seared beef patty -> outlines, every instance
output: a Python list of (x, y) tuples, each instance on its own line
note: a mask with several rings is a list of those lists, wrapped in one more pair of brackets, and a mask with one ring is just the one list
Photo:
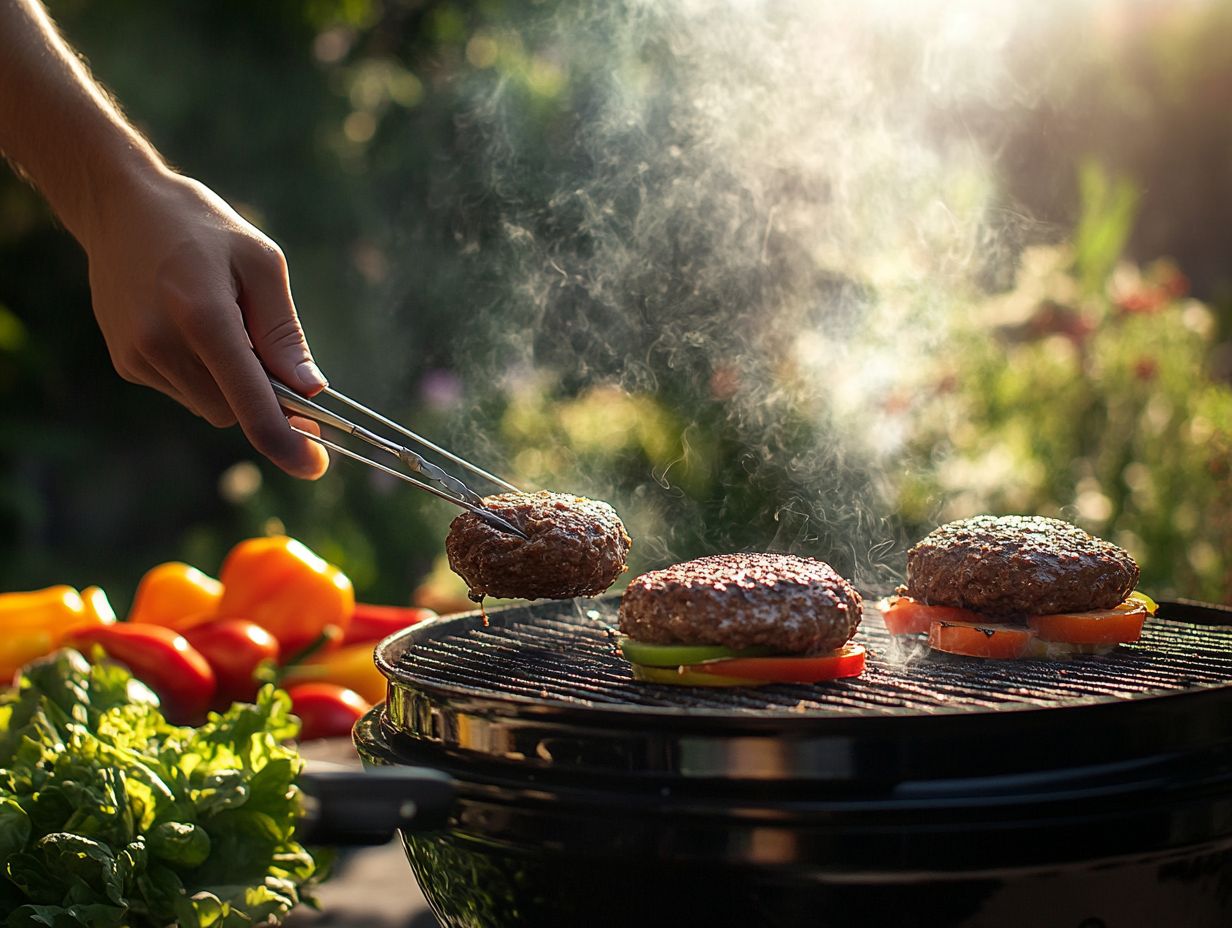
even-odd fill
[(634, 639), (651, 643), (715, 644), (738, 649), (762, 644), (790, 653), (818, 653), (835, 649), (851, 639), (861, 619), (862, 599), (856, 590), (826, 563), (809, 558), (778, 554), (730, 554), (705, 557), (648, 573), (634, 579), (624, 593), (619, 610), (620, 630)]
[(928, 604), (962, 607), (990, 615), (1050, 614), (1112, 608), (1122, 602), (1137, 584), (1139, 568), (1129, 553), (1068, 523), (1056, 519), (1034, 516), (982, 516), (940, 526), (911, 549), (907, 556), (907, 594)]
[(605, 502), (542, 491), (535, 493), (506, 493), (485, 498), (484, 505), (528, 534), (529, 541), (500, 530), (469, 511), (454, 519), (445, 543), (450, 567), (467, 582), (473, 600), (488, 595), (504, 598), (566, 598), (603, 593), (625, 569), (631, 541), (614, 509)]

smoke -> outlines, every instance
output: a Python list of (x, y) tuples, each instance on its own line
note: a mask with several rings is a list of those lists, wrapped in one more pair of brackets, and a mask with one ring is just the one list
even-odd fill
[(611, 480), (586, 470), (581, 456), (564, 457), (573, 472), (551, 474), (559, 488), (608, 495), (632, 524), (636, 548), (647, 562), (739, 547), (796, 551), (824, 558), (868, 589), (889, 589), (901, 568), (902, 536), (892, 517), (891, 500), (913, 392), (924, 388), (929, 360), (945, 351), (948, 319), (991, 266), (1004, 259), (1006, 214), (998, 207), (987, 132), (974, 131), (969, 114), (1030, 104), (1049, 76), (1038, 66), (1029, 82), (1011, 71), (1010, 46), (1050, 20), (1045, 4), (819, 2), (815, 0), (589, 0), (568, 3), (491, 40), (494, 48), (517, 48), (523, 62), (486, 87), (462, 126), (463, 139), (485, 152), (490, 196), (499, 199), (502, 219), (495, 242), (501, 293), (479, 337), (465, 348), (471, 368), (495, 373), (508, 390), (549, 381), (562, 397), (602, 386), (655, 399), (669, 410), (682, 451), (635, 482)]

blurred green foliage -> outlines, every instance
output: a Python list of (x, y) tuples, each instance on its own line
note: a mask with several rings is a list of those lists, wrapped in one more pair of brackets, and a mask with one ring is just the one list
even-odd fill
[[(736, 358), (709, 358), (701, 348), (657, 356), (651, 339), (570, 365), (570, 320), (587, 306), (564, 297), (537, 340), (536, 368), (502, 357), (488, 326), (515, 324), (506, 271), (518, 238), (505, 224), (508, 203), (536, 221), (525, 236), (549, 242), (584, 228), (586, 218), (541, 210), (565, 178), (590, 169), (576, 131), (609, 65), (556, 53), (546, 24), (559, 3), (506, 0), (293, 0), (154, 3), (53, 0), (52, 13), (130, 114), (174, 164), (210, 185), (281, 243), (289, 259), (298, 307), (318, 360), (336, 386), (494, 470), (521, 481), (613, 499), (635, 536), (634, 569), (715, 550), (799, 545), (847, 570), (868, 554), (844, 550), (832, 527), (808, 525), (818, 488), (817, 434), (828, 422), (786, 361), (760, 415), (775, 422), (773, 448), (753, 440), (727, 412), (743, 375)], [(1201, 4), (1162, 29), (1093, 57), (1083, 95), (1051, 98), (1015, 127), (1001, 159), (1007, 193), (1055, 222), (1048, 234), (1073, 243), (1023, 251), (1012, 292), (957, 308), (961, 331), (946, 365), (914, 403), (904, 449), (884, 473), (853, 470), (853, 481), (884, 481), (899, 514), (863, 530), (899, 545), (944, 517), (983, 510), (1058, 512), (1121, 541), (1143, 560), (1150, 589), (1231, 599), (1232, 525), (1228, 506), (1227, 314), (1183, 296), (1171, 265), (1121, 263), (1127, 246), (1202, 264), (1202, 297), (1222, 292), (1209, 238), (1190, 233), (1227, 189), (1228, 125), (1195, 134), (1224, 78), (1232, 17)], [(30, 189), (0, 173), (0, 589), (64, 583), (104, 585), (121, 611), (145, 567), (176, 557), (213, 572), (233, 542), (271, 528), (283, 528), (347, 569), (364, 598), (401, 602), (438, 564), (451, 508), (343, 461), (316, 485), (292, 481), (255, 457), (236, 429), (219, 434), (166, 399), (116, 378), (90, 316), (84, 258)], [(1161, 210), (1155, 179), (1187, 180), (1160, 167), (1177, 149), (1141, 132), (1143, 111), (1184, 133), (1198, 162), (1220, 164), (1207, 197), (1179, 196)], [(630, 283), (647, 312), (689, 294), (688, 249), (699, 233), (679, 229), (676, 279), (655, 280), (660, 268), (635, 269)], [(761, 280), (732, 282), (721, 298), (736, 302), (774, 289), (773, 266)], [(499, 134), (474, 116), (499, 92), (505, 111)], [(817, 277), (819, 293), (862, 291), (860, 281)], [(633, 388), (618, 387), (625, 364), (650, 368)], [(659, 78), (653, 48), (633, 80)], [(492, 151), (517, 170), (495, 174)], [(1147, 310), (1132, 300), (1164, 292)]]
[(1085, 209), (1073, 246), (1037, 246), (1024, 252), (1013, 290), (973, 305), (954, 338), (952, 355), (940, 363), (915, 401), (912, 476), (901, 486), (901, 512), (922, 531), (938, 521), (984, 512), (1040, 513), (1070, 520), (1131, 550), (1141, 565), (1143, 590), (1232, 601), (1232, 385), (1211, 376), (1218, 346), (1216, 318), (1210, 307), (1188, 296), (1189, 282), (1171, 261), (1159, 260), (1145, 267), (1115, 259), (1114, 243), (1124, 242), (1132, 220), (1132, 190), (1087, 167), (1084, 175)]
[(1123, 177), (1113, 178), (1098, 162), (1088, 161), (1081, 165), (1079, 172), (1080, 200), (1084, 207), (1073, 234), (1074, 267), (1080, 270), (1083, 289), (1088, 293), (1097, 292), (1104, 287), (1116, 262), (1121, 259), (1133, 228), (1140, 191), (1133, 182)]

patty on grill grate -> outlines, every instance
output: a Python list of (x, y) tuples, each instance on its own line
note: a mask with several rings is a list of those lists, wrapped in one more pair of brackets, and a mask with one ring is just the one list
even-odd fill
[(467, 582), (473, 600), (488, 595), (504, 598), (555, 599), (595, 595), (608, 589), (625, 568), (631, 541), (614, 509), (605, 502), (569, 495), (541, 491), (537, 493), (508, 493), (485, 497), (484, 505), (528, 534), (529, 541), (500, 530), (469, 511), (454, 519), (445, 543), (450, 567)]
[[(870, 609), (860, 629), (860, 639), (870, 652), (863, 676), (819, 685), (786, 684), (762, 687), (686, 687), (651, 684), (635, 680), (617, 649), (614, 629), (616, 604), (613, 599), (548, 602), (493, 611), (485, 628), (477, 614), (415, 625), (406, 636), (381, 647), (394, 666), (390, 678), (441, 703), (456, 696), (486, 699), (503, 708), (515, 703), (585, 712), (592, 709), (660, 713), (675, 727), (704, 715), (720, 715), (726, 723), (769, 714), (796, 722), (822, 717), (911, 716), (1127, 703), (1142, 697), (1227, 686), (1232, 677), (1232, 624), (1193, 624), (1183, 608), (1163, 603), (1160, 611), (1171, 618), (1150, 618), (1141, 641), (1119, 646), (1111, 655), (1062, 661), (975, 661), (931, 652), (915, 644), (898, 642), (887, 632), (876, 609)], [(433, 713), (423, 712), (422, 723), (435, 725)], [(1232, 611), (1220, 621), (1232, 623)]]
[(1114, 608), (1134, 590), (1140, 569), (1127, 552), (1064, 521), (1036, 516), (981, 516), (940, 526), (908, 551), (906, 594), (930, 605), (956, 606), (992, 615), (1052, 614)]
[(818, 653), (838, 648), (851, 638), (860, 623), (862, 602), (859, 592), (826, 563), (809, 558), (780, 554), (727, 554), (700, 558), (636, 577), (625, 591), (620, 606), (620, 630), (639, 641), (664, 644), (676, 643), (721, 645), (737, 649), (760, 645), (792, 653)]

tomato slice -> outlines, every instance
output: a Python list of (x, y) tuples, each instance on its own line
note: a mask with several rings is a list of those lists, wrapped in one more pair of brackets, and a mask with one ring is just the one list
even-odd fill
[(635, 679), (645, 682), (673, 685), (698, 686), (760, 686), (762, 681), (728, 677), (697, 671), (683, 667), (657, 667), (632, 664), (633, 675)]
[(738, 650), (719, 645), (667, 645), (642, 642), (623, 635), (619, 640), (619, 646), (624, 657), (632, 663), (652, 667), (675, 667), (737, 657), (758, 657), (774, 654), (775, 649), (761, 646)]
[(997, 659), (1017, 659), (1025, 656), (1034, 634), (1031, 630), (1022, 626), (982, 622), (965, 622), (946, 620), (933, 623), (929, 630), (928, 644), (934, 649), (960, 655)]
[(861, 645), (849, 642), (841, 648), (828, 654), (804, 656), (754, 657), (712, 661), (704, 664), (684, 667), (686, 672), (700, 672), (761, 682), (814, 683), (857, 676), (865, 669), (866, 649)]
[(979, 622), (983, 617), (978, 613), (957, 607), (930, 605), (902, 595), (883, 601), (884, 605), (879, 604), (887, 631), (892, 635), (906, 635), (928, 633), (933, 622), (942, 621)]
[(1140, 602), (1127, 602), (1113, 609), (1076, 613), (1040, 615), (1028, 617), (1028, 625), (1043, 640), (1076, 644), (1113, 644), (1137, 641), (1140, 637), (1148, 609)]

